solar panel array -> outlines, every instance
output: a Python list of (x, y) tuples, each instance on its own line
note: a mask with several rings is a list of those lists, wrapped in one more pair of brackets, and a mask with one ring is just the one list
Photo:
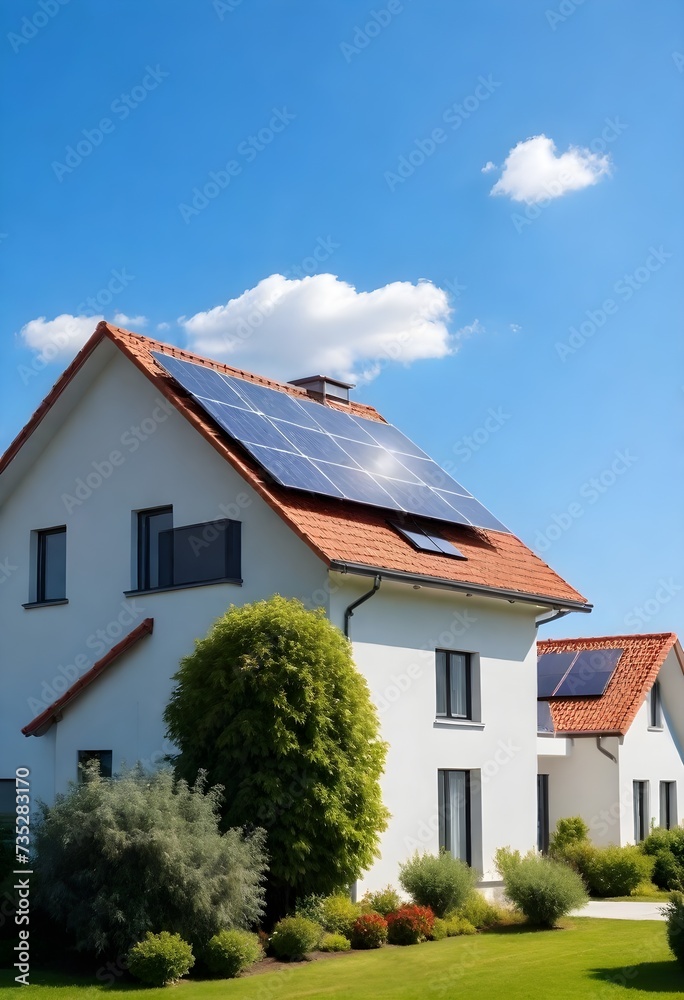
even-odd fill
[(598, 650), (569, 651), (541, 654), (538, 658), (538, 699), (544, 699), (574, 697), (601, 696), (605, 691), (623, 652), (623, 648), (607, 648)]
[(156, 360), (233, 439), (237, 440), (281, 486), (448, 522), (508, 531), (474, 496), (445, 472), (394, 426), (331, 408), (313, 400), (298, 399), (289, 394), (154, 351)]

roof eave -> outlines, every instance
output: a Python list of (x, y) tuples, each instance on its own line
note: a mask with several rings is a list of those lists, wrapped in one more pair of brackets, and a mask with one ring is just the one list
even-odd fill
[(367, 577), (380, 575), (384, 579), (432, 588), (453, 590), (470, 595), (475, 595), (505, 600), (511, 603), (524, 603), (559, 610), (576, 611), (589, 614), (593, 608), (591, 604), (559, 597), (499, 588), (436, 577), (339, 560), (330, 560), (330, 571)]

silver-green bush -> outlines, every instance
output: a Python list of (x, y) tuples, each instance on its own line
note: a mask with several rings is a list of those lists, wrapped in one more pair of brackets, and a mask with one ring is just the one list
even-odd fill
[(497, 863), (504, 882), (506, 896), (531, 924), (542, 927), (552, 927), (562, 916), (586, 903), (588, 898), (582, 879), (574, 870), (564, 863), (533, 854), (520, 858), (501, 850), (497, 852)]
[(474, 888), (477, 876), (473, 870), (461, 860), (453, 858), (448, 852), (442, 852), (438, 855), (416, 852), (414, 856), (400, 866), (399, 882), (416, 904), (429, 907), (436, 916), (443, 918), (446, 913), (461, 906)]

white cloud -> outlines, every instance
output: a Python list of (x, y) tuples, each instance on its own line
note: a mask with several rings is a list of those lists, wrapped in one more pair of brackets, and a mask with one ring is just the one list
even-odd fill
[(47, 320), (44, 316), (30, 321), (21, 328), (19, 335), (25, 345), (34, 350), (44, 362), (73, 356), (85, 343), (93, 333), (97, 325), (104, 317), (100, 315), (92, 316), (62, 314), (51, 320)]
[(448, 294), (428, 281), (394, 282), (369, 292), (357, 292), (354, 287), (331, 274), (321, 274), (293, 280), (275, 273), (227, 303), (178, 320), (188, 334), (191, 350), (280, 379), (316, 374), (336, 375), (363, 382), (375, 377), (388, 361), (408, 364), (419, 359), (441, 358), (457, 350), (458, 335), (450, 336), (446, 325), (451, 313)]
[(498, 168), (496, 166), (490, 159), (481, 169), (481, 173), (488, 173)]
[(518, 143), (509, 153), (504, 163), (501, 176), (491, 190), (492, 195), (508, 195), (512, 200), (532, 204), (561, 196), (568, 192), (582, 189), (595, 184), (603, 177), (610, 174), (611, 164), (610, 155), (594, 153), (590, 149), (572, 146), (565, 152), (558, 156), (553, 140), (542, 134)]
[(511, 331), (515, 333), (519, 332), (521, 330), (521, 326), (517, 324), (511, 322), (510, 327)]
[(159, 331), (165, 331), (169, 329), (170, 329), (170, 324), (167, 322), (161, 322), (156, 325), (156, 330)]
[(117, 325), (128, 328), (140, 327), (144, 328), (148, 324), (148, 319), (144, 315), (132, 316), (132, 317), (120, 312), (115, 314), (114, 321)]
[(463, 326), (453, 334), (453, 339), (457, 341), (466, 339), (474, 335), (479, 335), (484, 333), (485, 329), (478, 319), (475, 319), (471, 324)]

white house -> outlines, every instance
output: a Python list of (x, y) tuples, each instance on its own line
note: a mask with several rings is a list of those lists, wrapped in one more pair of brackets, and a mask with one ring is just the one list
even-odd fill
[[(7, 809), (16, 767), (30, 768), (33, 797), (49, 801), (77, 777), (79, 760), (96, 755), (105, 771), (139, 760), (153, 766), (169, 752), (162, 717), (179, 660), (227, 607), (282, 593), (325, 608), (330, 620), (351, 635), (356, 663), (369, 682), (390, 748), (382, 793), (392, 816), (378, 859), (358, 889), (396, 882), (398, 863), (416, 848), (448, 847), (493, 880), (493, 851), (504, 843), (527, 851), (537, 834), (536, 624), (564, 613), (591, 610), (587, 601), (370, 407), (348, 400), (348, 386), (320, 377), (286, 385), (227, 367), (102, 322), (0, 462), (0, 556), (7, 571), (1, 588), (2, 684), (0, 727), (0, 811)], [(346, 458), (334, 466), (328, 454), (342, 446)], [(274, 434), (290, 435), (287, 444), (269, 448)]]
[[(598, 845), (635, 843), (645, 838), (651, 826), (674, 827), (684, 818), (682, 799), (684, 792), (684, 655), (675, 633), (539, 641), (539, 815), (540, 846), (544, 846), (558, 818), (580, 815), (589, 825), (591, 839)], [(603, 693), (585, 694), (599, 687)]]

